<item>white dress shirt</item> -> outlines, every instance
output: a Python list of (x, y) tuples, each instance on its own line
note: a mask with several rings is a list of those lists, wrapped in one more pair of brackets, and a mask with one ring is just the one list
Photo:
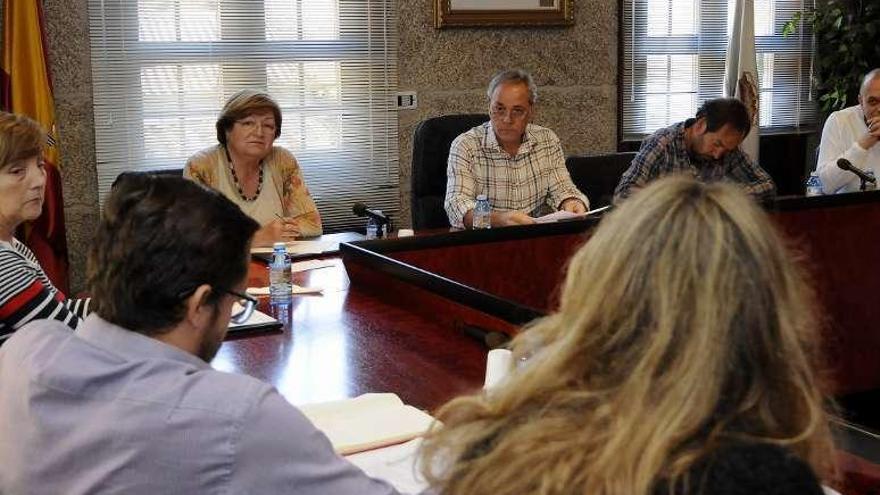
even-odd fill
[(840, 169), (837, 165), (837, 159), (844, 158), (851, 162), (854, 166), (866, 171), (873, 171), (876, 177), (880, 178), (880, 143), (876, 144), (866, 151), (856, 141), (867, 133), (867, 128), (861, 107), (857, 105), (831, 113), (824, 126), (821, 139), (817, 170), (818, 170), (824, 193), (847, 192), (858, 191), (860, 186), (860, 179), (851, 172)]
[(271, 386), (251, 377), (217, 371), (196, 356), (146, 336), (113, 325), (92, 314), (81, 324), (76, 333), (54, 319), (32, 322), (14, 334), (0, 350), (0, 493), (6, 494), (290, 494), (389, 495), (397, 493), (390, 485), (370, 477), (334, 453), (329, 440)]

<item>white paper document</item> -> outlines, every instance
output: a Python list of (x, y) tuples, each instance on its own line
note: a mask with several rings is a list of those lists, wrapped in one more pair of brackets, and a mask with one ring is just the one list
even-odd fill
[(346, 456), (348, 460), (372, 477), (382, 479), (390, 483), (401, 493), (420, 493), (427, 489), (428, 485), (419, 473), (417, 459), (418, 450), (422, 442), (420, 437), (407, 442)]
[(586, 213), (581, 214), (569, 212), (564, 210), (560, 210), (540, 217), (535, 218), (535, 223), (549, 223), (556, 222), (564, 220), (570, 220), (582, 218), (586, 218)]
[(420, 436), (428, 431), (434, 420), (430, 415), (414, 407), (404, 404), (395, 393), (369, 393), (351, 399), (306, 405), (299, 408), (311, 422), (329, 438), (335, 450), (342, 455), (350, 454), (404, 442)]
[(325, 260), (319, 259), (317, 260), (309, 260), (292, 263), (291, 267), (291, 271), (294, 273), (301, 272), (334, 266), (335, 264), (333, 260)]
[[(286, 243), (287, 251), (289, 255), (319, 254), (338, 249), (339, 240), (311, 240), (291, 241)], [(265, 247), (255, 247), (250, 250), (252, 254), (273, 254), (273, 247), (267, 246)]]
[[(317, 294), (321, 294), (324, 288), (318, 287), (302, 287), (295, 284), (291, 284), (291, 293), (294, 295)], [(250, 287), (245, 291), (249, 294), (255, 296), (265, 296), (270, 294), (270, 287)]]
[[(248, 319), (248, 320), (242, 323), (234, 323), (230, 321), (228, 327), (230, 331), (254, 328), (278, 326), (282, 325), (277, 319), (267, 314), (255, 309)], [(234, 314), (242, 309), (237, 303), (233, 304), (232, 313)]]

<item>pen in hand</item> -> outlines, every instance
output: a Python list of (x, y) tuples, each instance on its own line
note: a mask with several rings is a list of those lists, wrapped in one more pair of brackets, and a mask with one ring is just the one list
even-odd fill
[(288, 218), (284, 217), (276, 212), (274, 214), (281, 222), (283, 226), (292, 226), (294, 230), (292, 233), (288, 232), (282, 232), (282, 236), (285, 237), (296, 238), (299, 234), (299, 228), (295, 219), (296, 219), (304, 215), (298, 215), (294, 217)]

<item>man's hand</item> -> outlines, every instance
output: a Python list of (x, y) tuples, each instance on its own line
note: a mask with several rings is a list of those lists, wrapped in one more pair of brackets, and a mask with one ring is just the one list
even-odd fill
[(577, 214), (583, 214), (587, 213), (587, 209), (584, 203), (580, 199), (574, 198), (569, 198), (564, 200), (560, 206), (560, 210), (561, 210)]
[(869, 150), (880, 141), (880, 116), (871, 118), (867, 122), (868, 132), (861, 137), (857, 142), (862, 149)]
[(492, 226), (497, 226), (501, 227), (506, 226), (535, 224), (535, 219), (520, 211), (510, 211), (506, 212), (492, 213)]

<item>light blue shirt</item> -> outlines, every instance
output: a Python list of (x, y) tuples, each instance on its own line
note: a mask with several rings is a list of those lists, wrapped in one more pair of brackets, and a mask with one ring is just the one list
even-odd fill
[(196, 356), (148, 337), (119, 328), (91, 314), (74, 334), (61, 322), (46, 320), (27, 324), (0, 348), (0, 494), (74, 494), (104, 493), (135, 494), (351, 494), (364, 495), (397, 493), (389, 484), (371, 478), (334, 453), (329, 440), (271, 386), (248, 376), (218, 372)]

